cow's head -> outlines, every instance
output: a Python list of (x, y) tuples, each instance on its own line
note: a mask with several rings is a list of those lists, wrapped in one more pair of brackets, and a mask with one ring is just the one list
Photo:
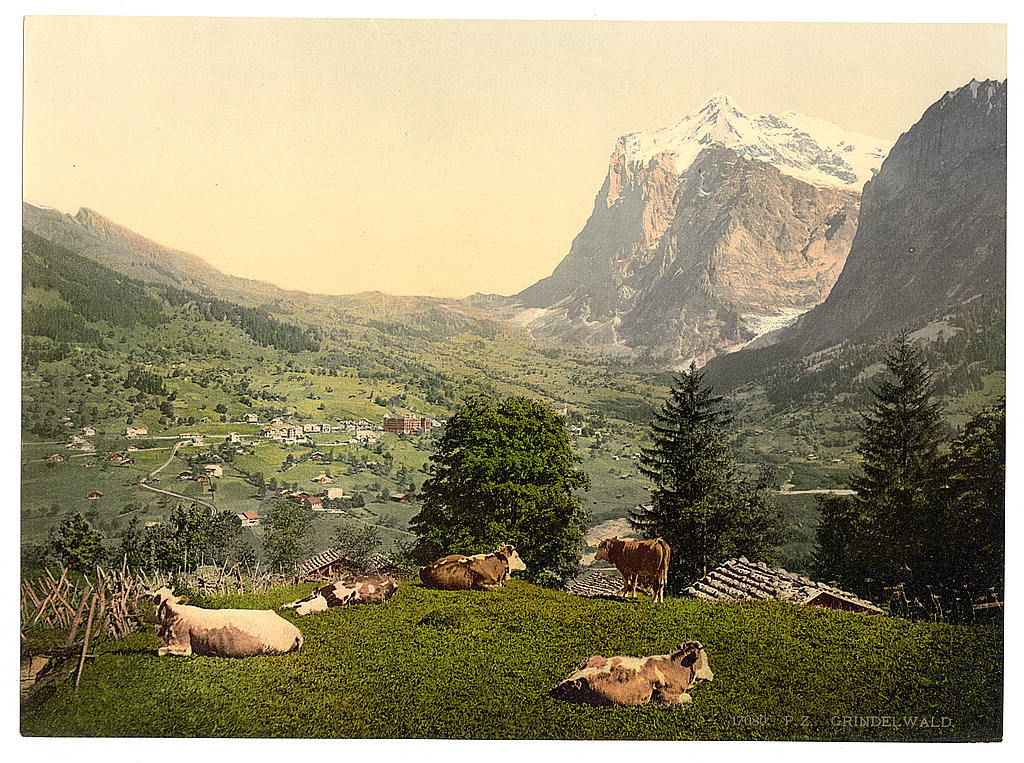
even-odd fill
[(323, 594), (318, 592), (311, 596), (294, 604), (296, 614), (301, 616), (317, 612), (325, 612), (328, 608), (328, 603)]
[(510, 544), (504, 544), (497, 549), (495, 553), (506, 558), (509, 564), (509, 572), (525, 571), (527, 568), (525, 563), (519, 555), (515, 547)]
[(180, 597), (176, 596), (171, 588), (164, 586), (150, 593), (150, 596), (157, 609), (157, 619), (161, 621), (165, 619), (170, 604), (183, 604), (187, 602), (187, 597)]
[(681, 666), (691, 669), (693, 676), (693, 683), (713, 680), (714, 675), (709, 665), (707, 656), (700, 642), (688, 642), (680, 645), (671, 656), (673, 661), (678, 661)]
[(595, 560), (608, 560), (612, 552), (620, 548), (624, 545), (624, 541), (616, 537), (601, 540), (595, 555)]

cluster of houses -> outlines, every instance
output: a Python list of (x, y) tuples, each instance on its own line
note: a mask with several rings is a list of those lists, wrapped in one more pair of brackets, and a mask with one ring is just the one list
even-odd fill
[(195, 474), (190, 471), (183, 471), (177, 475), (179, 480), (193, 480), (198, 483), (205, 483), (214, 477), (219, 477), (223, 476), (223, 468), (221, 464), (212, 463), (203, 465), (201, 474)]
[[(286, 423), (282, 418), (275, 418), (260, 430), (260, 436), (277, 441), (285, 445), (312, 444), (310, 434), (346, 433), (350, 435), (348, 442), (365, 444), (379, 442), (381, 432), (407, 434), (422, 432), (429, 433), (434, 428), (443, 426), (444, 422), (424, 417), (386, 417), (379, 426), (366, 419), (354, 420), (341, 420), (333, 424), (324, 422), (299, 425)], [(245, 419), (249, 423), (254, 423), (255, 414), (248, 414)]]

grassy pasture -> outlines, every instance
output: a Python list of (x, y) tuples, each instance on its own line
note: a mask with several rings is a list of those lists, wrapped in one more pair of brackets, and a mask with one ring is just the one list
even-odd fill
[[(407, 581), (385, 606), (341, 609), (300, 619), (285, 611), (302, 629), (306, 642), (300, 654), (232, 660), (201, 657), (156, 658), (157, 636), (139, 633), (104, 647), (86, 669), (77, 695), (66, 686), (40, 706), (22, 713), (22, 733), (36, 736), (368, 737), (859, 740), (989, 740), (1001, 737), (1002, 639), (1001, 629), (927, 624), (807, 608), (776, 602), (717, 604), (671, 598), (655, 609), (646, 599), (629, 602), (590, 600), (514, 581), (498, 592), (438, 592)], [(547, 693), (587, 655), (660, 654), (691, 638), (703, 641), (716, 679), (695, 689), (690, 707), (593, 708), (560, 702)], [(249, 596), (220, 597), (201, 602), (212, 607), (274, 607), (312, 589), (310, 583)], [(845, 726), (843, 718), (894, 718), (895, 726)]]

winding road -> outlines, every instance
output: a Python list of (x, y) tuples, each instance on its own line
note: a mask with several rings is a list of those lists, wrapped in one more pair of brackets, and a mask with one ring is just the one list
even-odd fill
[(217, 507), (212, 503), (203, 499), (188, 496), (163, 489), (153, 487), (145, 481), (155, 476), (169, 465), (175, 457), (178, 451), (186, 442), (181, 440), (173, 447), (170, 455), (166, 461), (147, 475), (141, 478), (138, 484), (142, 488), (157, 493), (171, 496), (207, 506), (213, 510), (217, 510)]

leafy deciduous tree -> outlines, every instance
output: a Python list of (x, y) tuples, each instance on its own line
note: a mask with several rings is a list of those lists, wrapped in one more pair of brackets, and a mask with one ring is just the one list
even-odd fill
[(542, 583), (564, 581), (577, 572), (587, 522), (579, 491), (589, 488), (589, 477), (578, 468), (580, 458), (573, 453), (563, 419), (539, 401), (514, 396), (500, 402), (484, 395), (469, 400), (460, 411), (450, 418), (430, 460), (430, 477), (422, 484), (423, 508), (413, 519), (410, 526), (419, 536), (414, 554), (423, 562), (448, 553), (474, 553), (490, 551), (502, 542), (514, 543), (528, 567), (525, 577)]
[(55, 556), (67, 567), (82, 572), (89, 572), (103, 557), (102, 534), (92, 526), (80, 512), (64, 518), (51, 534), (49, 544)]
[(308, 550), (308, 537), (312, 528), (312, 519), (310, 510), (300, 504), (293, 502), (282, 502), (275, 505), (268, 513), (263, 523), (265, 528), (264, 549), (268, 563), (278, 569), (288, 569), (301, 560)]

